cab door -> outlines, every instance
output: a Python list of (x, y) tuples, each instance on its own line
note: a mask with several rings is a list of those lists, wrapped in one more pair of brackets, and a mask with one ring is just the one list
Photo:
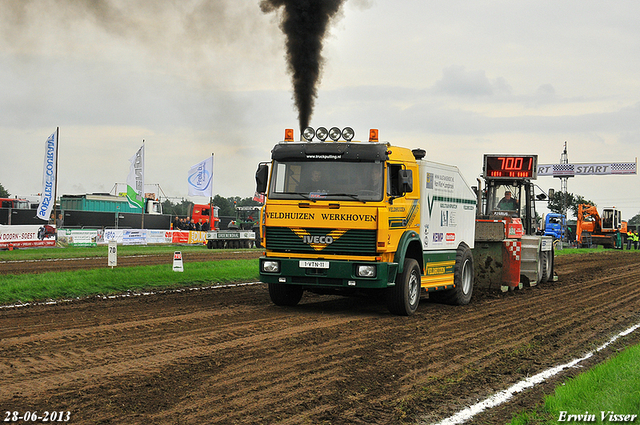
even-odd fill
[[(419, 219), (420, 215), (419, 204), (419, 183), (417, 179), (418, 175), (416, 164), (408, 167), (402, 163), (396, 163), (389, 161), (386, 167), (387, 182), (386, 189), (386, 198), (388, 205), (389, 244), (396, 248), (400, 239), (406, 230), (413, 230), (419, 232)], [(415, 176), (416, 182), (412, 181)]]

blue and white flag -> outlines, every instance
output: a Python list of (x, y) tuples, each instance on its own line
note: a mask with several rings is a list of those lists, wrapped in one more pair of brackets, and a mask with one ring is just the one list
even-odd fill
[(138, 208), (143, 208), (145, 196), (144, 189), (144, 143), (132, 158), (130, 158), (130, 172), (127, 178), (127, 199), (131, 207)]
[(213, 175), (213, 156), (208, 158), (190, 168), (188, 176), (188, 196), (201, 196), (212, 197)]
[(42, 181), (43, 183), (42, 191), (40, 199), (40, 203), (37, 210), (37, 218), (48, 221), (55, 204), (56, 188), (55, 188), (57, 168), (56, 160), (57, 154), (57, 147), (58, 143), (56, 130), (46, 141), (44, 162), (43, 177)]

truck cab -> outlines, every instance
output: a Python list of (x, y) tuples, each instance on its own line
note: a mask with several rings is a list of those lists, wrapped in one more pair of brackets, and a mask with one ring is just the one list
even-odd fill
[[(292, 129), (285, 132), (285, 140), (273, 147), (271, 163), (261, 163), (256, 174), (257, 192), (267, 194), (260, 221), (261, 243), (266, 253), (260, 260), (260, 278), (268, 284), (271, 298), (276, 305), (297, 305), (304, 291), (346, 294), (370, 291), (386, 291), (387, 306), (393, 314), (412, 315), (418, 305), (421, 289), (431, 292), (439, 292), (446, 301), (463, 304), (469, 302), (473, 283), (470, 250), (473, 246), (475, 196), (456, 168), (426, 161), (424, 150), (403, 148), (379, 141), (377, 129), (370, 130), (368, 142), (353, 141), (353, 130), (347, 129), (305, 129), (304, 141), (294, 142)], [(462, 267), (465, 273), (453, 273)], [(331, 141), (325, 141), (327, 134), (331, 136)]]
[(29, 209), (30, 205), (29, 201), (25, 199), (11, 198), (0, 198), (0, 208), (23, 209)]
[(551, 236), (555, 239), (561, 240), (564, 239), (566, 226), (566, 219), (563, 214), (555, 213), (549, 213), (543, 214), (542, 221), (541, 219), (542, 225), (540, 231), (543, 234), (547, 236)]

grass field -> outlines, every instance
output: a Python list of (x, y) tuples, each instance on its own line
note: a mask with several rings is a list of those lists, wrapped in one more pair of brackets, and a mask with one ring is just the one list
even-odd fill
[[(171, 264), (161, 265), (107, 268), (105, 259), (105, 268), (34, 274), (8, 275), (0, 275), (0, 304), (12, 304), (120, 293), (131, 291), (143, 291), (160, 290), (190, 286), (205, 286), (235, 282), (258, 281), (258, 260), (252, 259), (198, 262), (190, 262), (183, 272), (174, 272)], [(0, 261), (34, 260), (56, 258), (70, 258), (107, 257), (107, 246), (92, 247), (80, 247), (37, 249), (28, 249), (0, 252)], [(195, 252), (207, 250), (203, 245), (193, 246), (118, 246), (118, 256), (166, 254), (170, 258), (174, 251)]]
[[(0, 304), (22, 303), (55, 299), (105, 295), (129, 291), (143, 291), (244, 281), (255, 281), (259, 280), (257, 260), (225, 260), (213, 262), (191, 262), (182, 274), (174, 272), (170, 266), (146, 266), (96, 269), (35, 274), (0, 276)], [(0, 251), (0, 261), (40, 260), (58, 258), (83, 258), (108, 257), (107, 246), (81, 247), (26, 249), (10, 251)], [(206, 251), (206, 247), (202, 245), (151, 245), (149, 246), (118, 246), (118, 256), (149, 255), (170, 255), (178, 249), (184, 254)], [(556, 255), (572, 255), (607, 251), (600, 249), (571, 249), (555, 250)]]
[[(107, 257), (108, 253), (106, 244), (105, 246), (89, 247), (41, 248), (18, 249), (11, 251), (5, 250), (0, 252), (0, 261), (23, 260), (31, 260), (59, 258)], [(199, 252), (206, 251), (206, 246), (202, 245), (133, 245), (129, 246), (125, 245), (118, 245), (118, 255), (147, 255), (170, 254), (175, 251), (190, 252)]]
[(510, 423), (512, 425), (555, 424), (559, 422), (586, 423), (640, 423), (640, 346), (636, 345), (626, 349), (611, 359), (587, 371), (557, 387), (554, 394), (546, 398), (545, 402), (538, 409), (521, 413)]

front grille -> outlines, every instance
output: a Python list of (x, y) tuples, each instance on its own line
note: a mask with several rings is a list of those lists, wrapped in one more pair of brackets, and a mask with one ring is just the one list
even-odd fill
[[(303, 241), (303, 237), (293, 232), (290, 228), (282, 227), (266, 227), (266, 249), (282, 252), (301, 253), (310, 253), (342, 255), (376, 255), (376, 231), (367, 229), (352, 229), (347, 231), (338, 238), (334, 238), (333, 242), (322, 249), (318, 250), (314, 249), (311, 245)], [(304, 229), (304, 233), (312, 237), (317, 236), (324, 237), (330, 234), (333, 229)]]

